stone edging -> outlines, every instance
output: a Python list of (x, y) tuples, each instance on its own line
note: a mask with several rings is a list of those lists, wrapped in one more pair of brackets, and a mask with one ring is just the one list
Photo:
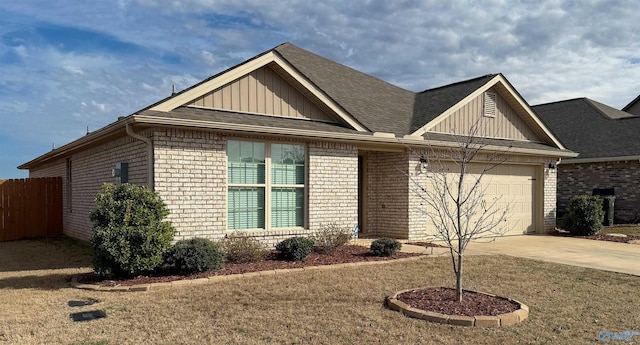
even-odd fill
[(148, 291), (179, 286), (206, 284), (230, 280), (260, 276), (280, 275), (288, 273), (306, 271), (329, 270), (347, 267), (355, 267), (399, 262), (414, 261), (427, 257), (427, 254), (413, 257), (389, 260), (369, 261), (330, 265), (310, 266), (301, 268), (281, 269), (265, 271), (252, 272), (240, 274), (213, 276), (202, 278), (179, 280), (168, 282), (164, 282), (134, 285), (130, 286), (121, 286), (105, 287), (95, 284), (87, 284), (79, 283), (74, 275), (71, 281), (71, 286), (79, 289), (99, 291), (126, 292)]
[[(420, 319), (432, 322), (464, 326), (487, 327), (500, 327), (509, 326), (523, 321), (529, 316), (529, 308), (524, 304), (515, 300), (490, 294), (482, 293), (486, 295), (504, 299), (516, 304), (520, 307), (518, 310), (508, 313), (502, 314), (495, 316), (477, 316), (473, 317), (458, 315), (448, 315), (414, 308), (397, 299), (397, 295), (407, 292), (430, 288), (425, 286), (425, 288), (411, 289), (400, 291), (386, 298), (385, 302), (389, 309), (401, 312), (408, 317)], [(481, 293), (476, 291), (462, 290), (468, 292)]]

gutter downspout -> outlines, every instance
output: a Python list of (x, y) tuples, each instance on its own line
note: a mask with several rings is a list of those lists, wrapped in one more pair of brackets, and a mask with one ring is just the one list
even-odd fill
[(154, 175), (154, 150), (152, 141), (148, 138), (140, 135), (134, 132), (133, 131), (130, 124), (126, 124), (126, 133), (130, 136), (134, 138), (142, 141), (147, 144), (148, 166), (148, 186), (151, 190), (155, 190)]

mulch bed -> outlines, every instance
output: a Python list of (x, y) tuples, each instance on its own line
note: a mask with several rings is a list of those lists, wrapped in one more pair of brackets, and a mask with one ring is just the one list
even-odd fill
[(88, 284), (95, 284), (106, 287), (113, 286), (127, 286), (190, 279), (204, 278), (214, 276), (237, 274), (280, 269), (302, 268), (312, 266), (330, 265), (334, 264), (360, 262), (377, 261), (386, 261), (423, 255), (425, 254), (407, 253), (397, 253), (390, 257), (381, 257), (375, 256), (371, 253), (369, 248), (355, 245), (347, 245), (339, 248), (331, 254), (312, 253), (305, 261), (292, 262), (280, 260), (276, 251), (270, 251), (267, 255), (264, 260), (251, 263), (225, 263), (221, 269), (208, 271), (189, 275), (176, 275), (160, 274), (141, 276), (129, 279), (105, 280), (93, 273), (82, 274), (78, 276), (78, 282)]
[(463, 292), (463, 297), (462, 302), (457, 302), (455, 289), (447, 288), (428, 288), (426, 289), (419, 289), (403, 293), (398, 295), (397, 299), (416, 309), (450, 315), (477, 316), (495, 316), (506, 313), (512, 312), (519, 309), (519, 305), (502, 298), (473, 292)]
[(547, 234), (554, 236), (571, 237), (587, 239), (603, 241), (617, 242), (622, 243), (628, 243), (635, 240), (640, 240), (640, 236), (634, 235), (628, 235), (625, 237), (608, 235), (606, 234), (597, 234), (589, 236), (574, 236), (567, 232), (563, 232), (556, 230), (552, 230)]

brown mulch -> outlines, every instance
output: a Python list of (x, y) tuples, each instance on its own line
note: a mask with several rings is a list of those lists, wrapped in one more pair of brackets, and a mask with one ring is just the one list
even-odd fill
[(457, 302), (455, 289), (447, 288), (429, 288), (425, 289), (419, 289), (403, 293), (398, 295), (397, 299), (414, 308), (449, 315), (478, 316), (495, 316), (506, 313), (512, 312), (519, 309), (519, 305), (502, 298), (474, 292), (464, 291), (462, 302)]
[(548, 232), (548, 234), (553, 236), (570, 237), (580, 238), (587, 239), (603, 241), (617, 242), (622, 243), (628, 243), (635, 240), (640, 240), (640, 236), (634, 235), (627, 235), (626, 237), (614, 236), (606, 234), (597, 234), (589, 236), (574, 236), (567, 232), (562, 232), (557, 230), (553, 230)]
[(233, 263), (227, 262), (220, 270), (214, 270), (188, 275), (178, 275), (160, 274), (144, 276), (140, 276), (129, 279), (105, 280), (93, 273), (82, 274), (78, 276), (79, 283), (94, 284), (102, 286), (127, 286), (190, 279), (204, 278), (214, 276), (237, 274), (280, 269), (302, 268), (312, 266), (330, 265), (334, 264), (360, 262), (379, 261), (386, 261), (423, 255), (425, 254), (407, 253), (403, 253), (399, 252), (390, 257), (381, 257), (375, 256), (371, 253), (369, 248), (355, 245), (347, 245), (339, 248), (330, 254), (313, 253), (303, 261), (292, 262), (280, 260), (276, 251), (270, 251), (263, 260), (251, 263)]

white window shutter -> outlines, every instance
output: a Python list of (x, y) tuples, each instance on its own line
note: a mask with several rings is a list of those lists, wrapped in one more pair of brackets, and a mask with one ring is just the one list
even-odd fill
[(484, 116), (491, 117), (495, 117), (496, 115), (496, 110), (497, 94), (493, 92), (485, 92), (484, 97)]

